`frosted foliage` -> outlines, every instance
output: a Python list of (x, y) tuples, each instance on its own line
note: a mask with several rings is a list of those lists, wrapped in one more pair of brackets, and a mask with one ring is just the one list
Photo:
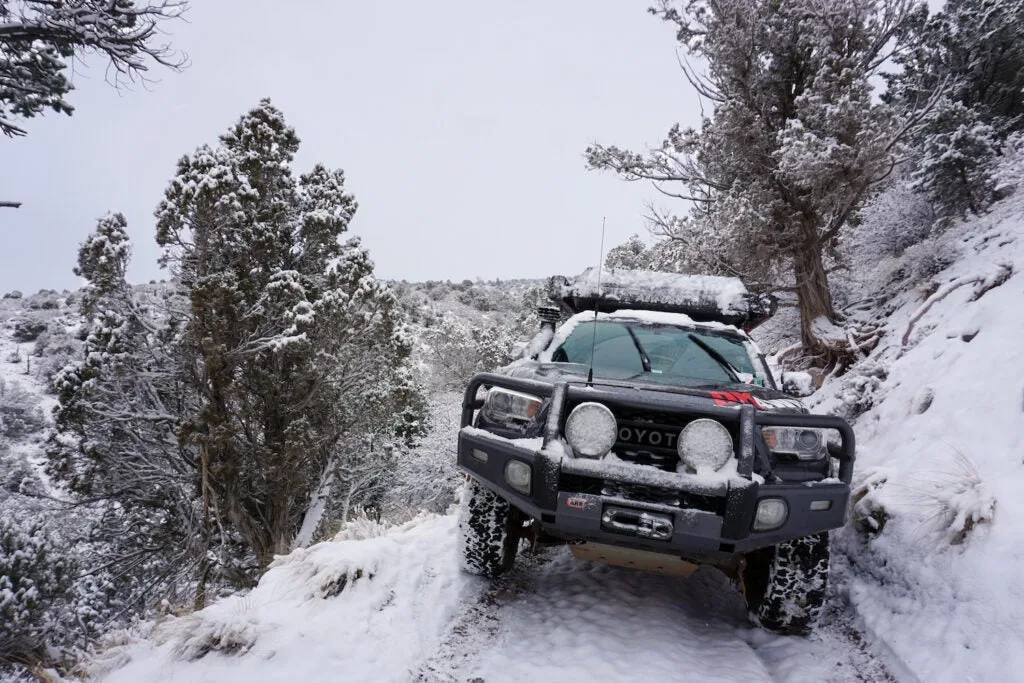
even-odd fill
[(6, 0), (0, 4), (0, 133), (13, 137), (27, 133), (14, 119), (29, 118), (51, 111), (71, 115), (74, 109), (64, 96), (75, 87), (65, 73), (74, 66), (75, 57), (98, 55), (109, 60), (108, 80), (116, 84), (141, 78), (151, 63), (173, 67), (179, 66), (185, 61), (165, 44), (161, 23), (178, 16), (186, 7), (185, 0), (157, 0), (150, 2), (139, 0), (84, 0), (62, 1), (34, 0)]
[(582, 403), (574, 409), (567, 421), (565, 429), (566, 438), (577, 454), (589, 457), (595, 457), (602, 456), (610, 450), (616, 441), (617, 436), (616, 421), (610, 410), (601, 404), (593, 403)]
[(720, 423), (709, 419), (698, 419), (687, 425), (679, 436), (679, 449), (683, 456), (683, 461), (699, 475), (711, 474), (718, 471), (734, 454), (733, 442), (730, 434)]

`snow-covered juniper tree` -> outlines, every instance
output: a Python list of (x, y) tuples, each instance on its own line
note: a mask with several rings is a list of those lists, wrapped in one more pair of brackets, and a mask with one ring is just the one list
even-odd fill
[(109, 72), (116, 84), (120, 79), (136, 80), (143, 77), (151, 64), (177, 69), (184, 65), (184, 58), (161, 41), (161, 25), (167, 20), (179, 17), (186, 7), (185, 0), (159, 0), (155, 2), (139, 2), (135, 0), (0, 0), (0, 132), (12, 137), (26, 134), (16, 119), (34, 117), (48, 110), (70, 115), (74, 108), (64, 97), (74, 88), (66, 73), (74, 56), (98, 54), (109, 62)]
[(360, 435), (377, 433), (399, 442), (412, 440), (422, 432), (421, 402), (408, 363), (410, 351), (397, 302), (387, 285), (373, 278), (373, 264), (357, 239), (340, 242), (358, 205), (345, 190), (343, 173), (318, 166), (296, 180), (291, 165), (300, 141), (273, 104), (264, 99), (222, 136), (217, 147), (203, 146), (183, 158), (157, 210), (157, 241), (164, 249), (162, 260), (189, 297), (190, 309), (181, 344), (187, 383), (198, 395), (199, 405), (181, 431), (182, 446), (199, 450), (202, 496), (236, 527), (264, 567), (276, 553), (289, 551), (300, 529), (319, 524), (304, 517), (322, 515), (324, 501), (338, 477), (351, 476), (344, 466), (362, 457)]
[(131, 251), (124, 216), (115, 213), (99, 220), (96, 230), (80, 247), (75, 273), (86, 279), (79, 306), (85, 321), (84, 358), (61, 371), (54, 381), (60, 403), (56, 415), (57, 432), (49, 448), (49, 471), (98, 512), (99, 525), (90, 532), (97, 554), (96, 567), (103, 566), (102, 575), (116, 577), (117, 596), (125, 608), (144, 606), (157, 592), (166, 597), (191, 584), (209, 549), (198, 502), (198, 468), (194, 450), (180, 448), (178, 434), (192, 401), (182, 380), (179, 360), (175, 356), (176, 328), (185, 303), (170, 290), (164, 300), (141, 302), (124, 278)]
[(818, 0), (663, 0), (650, 11), (676, 26), (678, 40), (685, 52), (707, 66), (703, 74), (687, 68), (685, 73), (699, 94), (713, 106), (698, 131), (674, 126), (661, 147), (643, 154), (598, 144), (586, 150), (591, 168), (615, 170), (628, 180), (651, 180), (663, 191), (692, 205), (689, 214), (681, 217), (654, 212), (655, 228), (673, 242), (655, 261), (664, 268), (666, 252), (677, 268), (740, 275), (764, 289), (792, 288), (798, 296), (803, 344), (825, 364), (834, 361), (843, 342), (829, 333), (838, 320), (829, 285), (829, 261), (844, 230), (858, 219), (858, 211), (874, 186), (888, 175), (894, 163), (893, 153), (906, 128), (893, 111), (873, 98), (871, 80), (890, 53), (895, 34), (911, 14), (915, 3), (910, 0), (861, 0), (835, 3)]
[(948, 214), (982, 211), (992, 199), (992, 170), (1001, 144), (1010, 133), (1024, 129), (1024, 0), (949, 0), (940, 12), (930, 15), (927, 6), (921, 5), (901, 31), (900, 39), (907, 47), (893, 58), (900, 71), (885, 75), (889, 84), (883, 100), (911, 114), (927, 106), (934, 93), (941, 90), (942, 99), (931, 109), (913, 135), (911, 182)]
[(32, 664), (45, 659), (48, 642), (59, 625), (59, 616), (48, 610), (54, 601), (63, 598), (71, 582), (74, 566), (61, 552), (50, 533), (38, 521), (20, 520), (3, 514), (0, 518), (0, 677), (4, 674), (3, 665), (14, 662)]

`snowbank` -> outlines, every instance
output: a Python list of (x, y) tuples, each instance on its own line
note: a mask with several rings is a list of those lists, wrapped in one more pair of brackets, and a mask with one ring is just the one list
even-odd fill
[(105, 661), (128, 660), (128, 664), (106, 676), (107, 681), (272, 681), (297, 680), (408, 681), (419, 663), (435, 651), (459, 604), (474, 597), (482, 584), (462, 577), (456, 561), (455, 517), (422, 516), (379, 537), (327, 542), (278, 558), (250, 594), (230, 597), (191, 615), (170, 618), (155, 625), (147, 640), (123, 647), (122, 652), (105, 654)]
[(858, 478), (863, 484), (854, 515), (854, 526), (839, 533), (836, 544), (849, 564), (845, 577), (849, 598), (875, 641), (884, 642), (910, 675), (922, 681), (1019, 680), (1024, 669), (1024, 590), (1019, 579), (1024, 572), (1024, 293), (1024, 201), (1016, 197), (997, 206), (994, 213), (963, 228), (957, 245), (964, 256), (936, 277), (930, 290), (905, 295), (888, 321), (881, 346), (848, 376), (828, 381), (811, 401), (813, 412), (866, 411), (857, 418)]

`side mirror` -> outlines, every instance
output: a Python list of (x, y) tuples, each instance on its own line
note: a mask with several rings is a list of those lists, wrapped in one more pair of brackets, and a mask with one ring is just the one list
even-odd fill
[(800, 371), (789, 371), (782, 373), (781, 379), (782, 391), (787, 394), (794, 397), (801, 398), (812, 395), (817, 388), (811, 373)]

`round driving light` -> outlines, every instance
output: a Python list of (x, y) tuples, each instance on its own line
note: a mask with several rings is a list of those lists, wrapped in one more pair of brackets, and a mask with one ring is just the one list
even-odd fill
[(732, 437), (724, 425), (712, 419), (701, 418), (689, 423), (681, 432), (677, 444), (677, 449), (682, 462), (689, 468), (699, 474), (713, 472), (722, 468), (734, 455), (734, 447)]
[(611, 450), (617, 439), (617, 424), (612, 411), (600, 403), (586, 402), (579, 405), (572, 411), (566, 422), (565, 431), (566, 438), (576, 455), (589, 458), (601, 458)]
[(767, 498), (759, 501), (753, 526), (755, 530), (761, 531), (774, 529), (780, 527), (786, 520), (788, 513), (788, 507), (785, 501), (779, 498)]
[(505, 478), (508, 484), (514, 489), (524, 494), (529, 495), (531, 488), (531, 481), (532, 469), (529, 464), (515, 459), (510, 459), (507, 463), (505, 469)]

